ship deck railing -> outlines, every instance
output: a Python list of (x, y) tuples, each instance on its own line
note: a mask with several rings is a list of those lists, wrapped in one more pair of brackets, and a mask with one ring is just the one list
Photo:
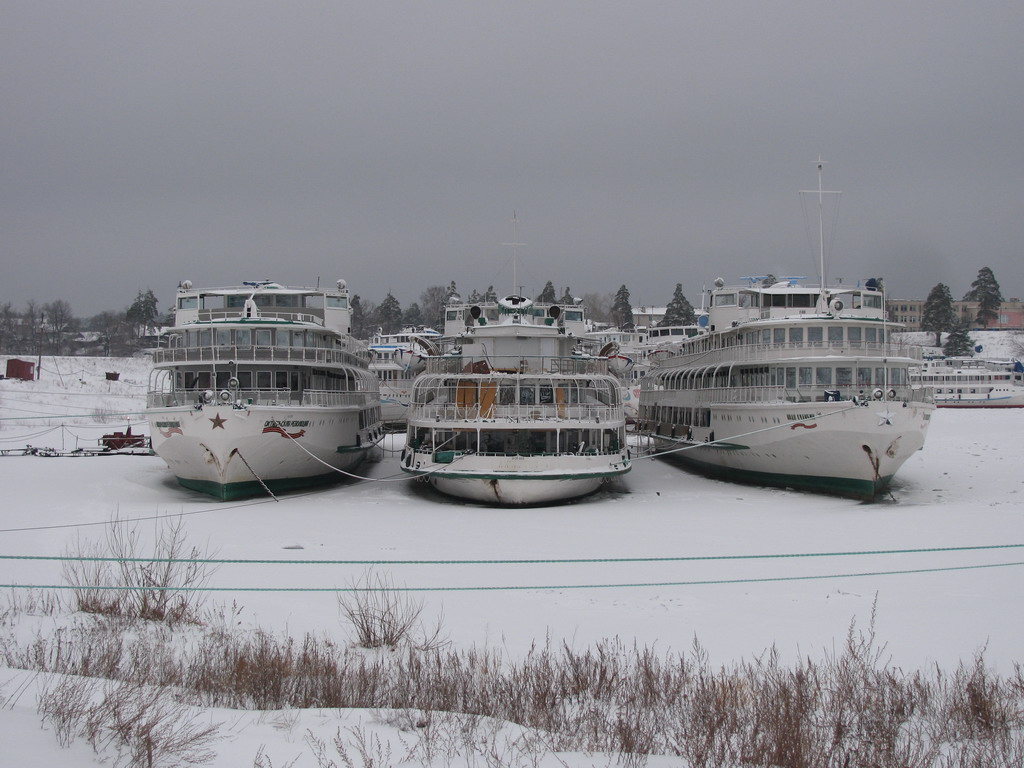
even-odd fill
[(368, 356), (350, 350), (337, 348), (266, 346), (231, 346), (177, 347), (154, 350), (153, 355), (153, 364), (158, 365), (200, 363), (237, 363), (270, 362), (334, 365), (349, 365), (361, 368), (368, 368)]
[(251, 316), (246, 316), (243, 309), (236, 307), (222, 308), (202, 309), (198, 310), (198, 318), (199, 322), (224, 321), (270, 322), (279, 321), (314, 324), (324, 326), (325, 321), (322, 309), (313, 308), (291, 309), (276, 307), (259, 307), (258, 312)]
[(224, 390), (231, 395), (223, 400), (216, 392), (212, 401), (203, 400), (204, 390), (181, 390), (170, 392), (157, 391), (149, 392), (147, 396), (147, 408), (156, 408), (193, 407), (200, 403), (211, 405), (219, 404), (232, 407), (243, 408), (250, 406), (287, 406), (320, 407), (367, 406), (377, 399), (377, 393), (366, 391), (353, 391), (343, 392), (327, 390), (306, 390), (299, 392), (285, 389), (244, 390)]
[(408, 416), (409, 421), (421, 420), (450, 422), (455, 421), (493, 421), (499, 425), (503, 422), (512, 423), (551, 421), (561, 421), (584, 422), (590, 424), (615, 423), (624, 421), (624, 407), (593, 404), (534, 404), (481, 406), (477, 405), (463, 406), (441, 403), (411, 404)]
[[(723, 364), (761, 362), (769, 363), (785, 360), (818, 359), (833, 357), (844, 357), (870, 359), (875, 358), (903, 358), (917, 361), (922, 359), (922, 347), (914, 345), (883, 343), (822, 341), (818, 342), (789, 342), (777, 344), (745, 344), (707, 350), (697, 350), (661, 357), (658, 361), (659, 365), (672, 368), (698, 365), (707, 366)], [(670, 353), (676, 351), (669, 347)]]
[(609, 373), (608, 359), (604, 358), (596, 358), (565, 356), (513, 356), (446, 355), (426, 358), (426, 372), (438, 374), (460, 374), (486, 376), (492, 373), (574, 375), (600, 375)]
[[(792, 388), (767, 385), (763, 386), (721, 387), (679, 390), (654, 390), (653, 398), (660, 398), (670, 393), (685, 393), (686, 407), (697, 407), (723, 403), (756, 404), (813, 403), (856, 400), (862, 402), (877, 400), (916, 402), (927, 402), (931, 397), (931, 388), (914, 386), (864, 387), (835, 387), (822, 385)], [(882, 398), (875, 398), (875, 389), (882, 392)], [(658, 404), (673, 405), (662, 400)]]

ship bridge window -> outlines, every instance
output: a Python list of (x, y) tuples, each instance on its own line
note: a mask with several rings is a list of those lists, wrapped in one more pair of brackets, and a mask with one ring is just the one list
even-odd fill
[(753, 294), (746, 292), (741, 292), (738, 297), (738, 303), (741, 308), (755, 307), (759, 306), (758, 298), (757, 294)]
[(841, 344), (844, 340), (844, 328), (841, 326), (828, 326), (828, 340), (830, 344)]
[(201, 298), (201, 309), (221, 309), (225, 307), (225, 297), (222, 295), (203, 295)]
[(583, 313), (581, 311), (573, 310), (567, 310), (565, 313), (565, 317), (566, 321), (582, 321), (583, 317)]
[(862, 328), (859, 326), (852, 326), (847, 329), (847, 341), (852, 345), (857, 345), (859, 346), (862, 340)]
[(878, 343), (877, 328), (869, 327), (864, 329), (865, 342), (873, 344)]
[(448, 310), (446, 313), (446, 321), (456, 321), (461, 319), (462, 314), (461, 310)]
[(321, 294), (308, 294), (302, 296), (302, 302), (304, 307), (311, 308), (324, 308), (324, 296)]
[(198, 309), (198, 298), (194, 296), (179, 297), (178, 306), (179, 309)]
[(216, 331), (216, 346), (223, 347), (231, 346), (231, 330), (226, 328), (218, 328)]
[(713, 302), (714, 306), (735, 306), (737, 302), (735, 293), (724, 293), (722, 294), (716, 294), (713, 298)]
[(199, 346), (204, 347), (208, 347), (212, 345), (212, 333), (211, 329), (201, 329), (199, 332)]
[(865, 294), (862, 298), (864, 307), (869, 308), (880, 309), (882, 305), (882, 297), (879, 295), (871, 295)]
[(773, 344), (777, 345), (781, 345), (785, 344), (786, 340), (786, 328), (774, 328), (773, 331)]
[(344, 309), (348, 308), (348, 301), (347, 297), (343, 297), (327, 296), (326, 303), (327, 307), (332, 308)]
[(818, 295), (806, 293), (793, 293), (788, 295), (789, 301), (788, 306), (798, 308), (814, 306)]
[(823, 329), (819, 326), (812, 326), (807, 328), (807, 342), (813, 345), (821, 345), (823, 338)]
[(252, 335), (251, 329), (240, 329), (235, 331), (235, 341), (237, 346), (250, 346), (252, 342), (251, 333)]
[(272, 331), (269, 329), (257, 329), (255, 333), (256, 346), (261, 347), (270, 347), (272, 344)]
[(816, 368), (816, 384), (819, 386), (831, 386), (832, 382), (832, 368), (830, 367), (821, 366)]
[(765, 296), (765, 306), (780, 307), (785, 307), (787, 304), (787, 294), (779, 293), (775, 294), (770, 294)]
[(800, 327), (794, 327), (789, 329), (789, 340), (792, 345), (802, 345), (804, 340), (804, 328)]

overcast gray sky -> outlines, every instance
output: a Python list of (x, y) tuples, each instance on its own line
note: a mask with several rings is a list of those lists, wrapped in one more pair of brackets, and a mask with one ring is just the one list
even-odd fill
[(767, 273), (816, 276), (816, 202), (806, 211), (797, 190), (817, 187), (814, 158), (825, 157), (825, 188), (843, 191), (828, 273), (847, 282), (882, 275), (892, 296), (924, 298), (936, 282), (946, 282), (958, 299), (983, 266), (992, 267), (1006, 297), (1024, 295), (1024, 82), (1024, 3), (943, 1), (544, 2), (164, 0), (2, 0), (0, 18), (0, 303), (66, 299), (79, 316), (127, 306), (140, 288), (152, 288), (166, 308), (180, 279), (213, 286), (265, 278), (301, 285), (344, 279), (366, 300), (378, 303), (390, 289), (405, 307), (429, 284), (512, 292), (512, 213), (519, 217), (518, 282), (533, 296), (549, 281), (578, 295), (629, 287), (634, 305), (666, 303), (678, 281), (691, 301), (715, 278)]

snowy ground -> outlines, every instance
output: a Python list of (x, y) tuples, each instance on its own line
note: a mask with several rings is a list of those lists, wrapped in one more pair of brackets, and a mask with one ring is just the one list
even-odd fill
[[(490, 645), (515, 658), (548, 636), (581, 649), (605, 637), (686, 653), (696, 636), (716, 664), (749, 659), (774, 645), (784, 657), (817, 656), (841, 644), (852, 619), (865, 626), (877, 602), (877, 634), (895, 663), (904, 668), (953, 667), (982, 649), (995, 672), (1006, 673), (1024, 659), (1024, 613), (1020, 612), (1024, 550), (1024, 411), (936, 411), (924, 450), (906, 462), (887, 500), (875, 504), (707, 480), (660, 461), (637, 460), (631, 473), (611, 488), (574, 504), (536, 509), (496, 509), (456, 503), (404, 478), (397, 465), (398, 439), (388, 439), (377, 461), (363, 467), (367, 480), (350, 481), (313, 493), (239, 503), (218, 503), (177, 486), (159, 457), (48, 458), (16, 455), (0, 459), (2, 555), (59, 555), (79, 537), (101, 536), (101, 523), (119, 519), (183, 514), (191, 541), (222, 558), (381, 561), (395, 583), (422, 588), (428, 615), (442, 612), (449, 637), (459, 647)], [(124, 427), (141, 405), (149, 363), (143, 360), (44, 360), (40, 382), (0, 381), (0, 449), (30, 445), (68, 449), (94, 445), (99, 434)], [(346, 587), (365, 572), (365, 565), (223, 565), (213, 578), (213, 602), (244, 605), (243, 622), (297, 635), (309, 631), (345, 639), (334, 596), (323, 592), (272, 592), (259, 589)], [(373, 722), (372, 712), (317, 712), (286, 715), (215, 712), (210, 716), (230, 724), (213, 766), (251, 765), (262, 744), (275, 767), (300, 756), (297, 767), (316, 765), (302, 741), (306, 727), (329, 736), (336, 728)], [(98, 758), (83, 744), (64, 749), (39, 725), (30, 675), (0, 669), (0, 700), (16, 698), (0, 711), (0, 734), (11, 765), (93, 766)], [(0, 559), (0, 585), (55, 585), (61, 582), (58, 562)], [(386, 564), (398, 560), (524, 560), (594, 559), (588, 563)], [(710, 558), (656, 562), (607, 562), (613, 558)], [(740, 556), (820, 553), (817, 557), (744, 559)], [(883, 553), (879, 551), (995, 547), (960, 551)], [(107, 382), (104, 373), (119, 369), (120, 382)]]

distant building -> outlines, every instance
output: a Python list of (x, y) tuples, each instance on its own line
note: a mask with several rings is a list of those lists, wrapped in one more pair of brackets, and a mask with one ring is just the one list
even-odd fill
[(641, 306), (632, 308), (633, 323), (636, 328), (650, 328), (655, 326), (664, 319), (667, 309), (666, 307)]
[[(890, 299), (886, 303), (888, 319), (905, 325), (907, 331), (921, 331), (921, 321), (925, 300)], [(990, 330), (1024, 330), (1024, 303), (1018, 298), (1012, 298), (1002, 302), (998, 311), (998, 318), (986, 327)], [(982, 329), (976, 320), (979, 303), (974, 301), (954, 301), (953, 306), (958, 319), (972, 329)]]

